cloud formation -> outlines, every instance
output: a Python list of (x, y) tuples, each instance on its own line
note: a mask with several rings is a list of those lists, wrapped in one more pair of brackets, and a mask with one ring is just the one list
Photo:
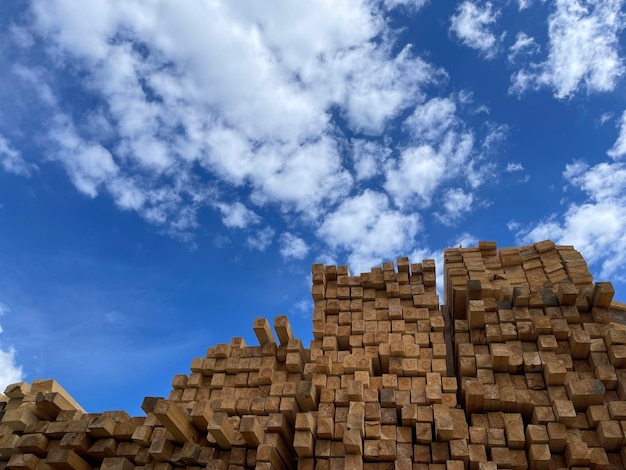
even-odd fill
[(624, 65), (619, 53), (619, 35), (624, 28), (624, 17), (622, 13), (623, 0), (591, 0), (584, 2), (577, 0), (557, 0), (553, 11), (548, 20), (548, 56), (544, 62), (532, 63), (513, 74), (510, 92), (519, 94), (529, 90), (547, 87), (553, 90), (554, 96), (560, 99), (566, 98), (582, 90), (589, 93), (613, 91), (618, 80), (624, 73)]
[[(11, 346), (5, 347), (0, 340), (0, 352), (0, 390), (4, 390), (7, 385), (22, 381), (24, 377), (24, 374), (21, 366), (16, 363), (16, 355), (17, 353), (14, 347)], [(10, 308), (4, 303), (0, 302), (0, 317), (10, 312)], [(3, 331), (0, 325), (0, 336)]]
[[(385, 254), (412, 248), (421, 212), (430, 209), (434, 194), (447, 184), (462, 188), (462, 201), (473, 201), (489, 162), (485, 156), (492, 134), (473, 130), (466, 119), (469, 104), (463, 92), (448, 96), (434, 96), (431, 90), (448, 86), (448, 72), (416, 55), (412, 44), (400, 42), (400, 34), (389, 26), (391, 9), (412, 15), (429, 3), (425, 0), (407, 1), (282, 4), (269, 8), (260, 4), (210, 3), (199, 5), (94, 2), (88, 12), (68, 0), (33, 1), (26, 22), (13, 28), (12, 38), (22, 55), (9, 73), (19, 78), (22, 94), (37, 100), (42, 116), (44, 140), (49, 150), (44, 159), (60, 164), (77, 190), (87, 198), (110, 197), (119, 209), (133, 211), (168, 234), (191, 242), (199, 226), (199, 211), (214, 211), (227, 229), (243, 230), (247, 247), (264, 252), (279, 232), (280, 251), (286, 258), (300, 259), (307, 255), (312, 235), (331, 249), (342, 250), (361, 267), (366, 247), (375, 247), (368, 263), (378, 263)], [(371, 209), (373, 219), (391, 222), (375, 228), (367, 224), (361, 248), (345, 242), (334, 230), (337, 216), (359, 203), (372, 206), (374, 199), (383, 206)], [(458, 34), (480, 48), (498, 14), (488, 3), (474, 11), (466, 1), (453, 25)], [(454, 226), (466, 212), (454, 191), (439, 217)], [(12, 147), (0, 145), (1, 162), (15, 171), (26, 171)], [(42, 56), (28, 55), (37, 40), (50, 45)], [(296, 239), (292, 232), (276, 225), (277, 218), (305, 233)], [(77, 100), (66, 101), (64, 84), (70, 80)]]
[(498, 49), (498, 39), (489, 28), (494, 25), (500, 13), (498, 10), (493, 11), (493, 6), (491, 2), (485, 2), (484, 5), (470, 1), (465, 1), (457, 7), (456, 13), (451, 18), (451, 23), (450, 30), (455, 33), (462, 43), (469, 47), (480, 51), (486, 59), (490, 59), (494, 57)]

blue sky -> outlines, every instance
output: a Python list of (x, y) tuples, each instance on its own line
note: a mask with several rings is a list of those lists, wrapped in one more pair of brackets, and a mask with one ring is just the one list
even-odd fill
[(626, 119), (623, 0), (402, 1), (241, 2), (91, 1), (88, 8), (72, 0), (2, 2), (0, 8), (0, 383), (55, 377), (87, 410), (124, 409), (137, 414), (144, 395), (167, 395), (173, 374), (187, 372), (191, 358), (204, 355), (207, 347), (239, 335), (254, 345), (253, 317), (289, 314), (297, 337), (310, 341), (310, 264), (348, 264), (354, 274), (401, 256), (435, 259), (442, 274), (442, 248), (494, 239), (501, 248), (551, 238), (560, 244), (573, 244), (587, 258), (596, 280), (613, 280), (619, 301), (626, 283)]

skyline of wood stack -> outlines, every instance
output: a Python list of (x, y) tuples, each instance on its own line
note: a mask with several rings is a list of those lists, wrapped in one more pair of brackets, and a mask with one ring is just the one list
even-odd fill
[[(250, 346), (240, 337), (208, 348), (205, 357), (192, 358), (189, 373), (174, 376), (169, 397), (145, 397), (142, 406), (145, 416), (131, 417), (124, 411), (86, 412), (55, 380), (41, 380), (8, 385), (0, 409), (0, 470), (116, 470), (229, 469), (337, 469), (460, 470), (589, 468), (593, 469), (626, 468), (626, 330), (622, 328), (626, 307), (613, 299), (615, 293), (611, 282), (594, 282), (583, 256), (574, 248), (546, 240), (530, 245), (498, 249), (495, 242), (480, 241), (477, 247), (444, 249), (444, 267), (437, 267), (431, 258), (413, 264), (406, 256), (355, 276), (344, 266), (312, 266), (312, 340), (308, 348), (293, 334), (287, 315), (255, 319), (252, 327), (260, 345)], [(444, 297), (442, 305), (436, 287), (436, 268), (444, 270)]]

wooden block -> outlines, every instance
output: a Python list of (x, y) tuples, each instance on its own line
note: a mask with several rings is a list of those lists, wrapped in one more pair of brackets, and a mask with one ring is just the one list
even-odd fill
[(142, 446), (150, 446), (150, 440), (153, 428), (149, 426), (144, 425), (140, 425), (134, 432), (131, 438), (132, 440)]
[(186, 416), (176, 404), (168, 400), (162, 399), (156, 403), (153, 413), (159, 421), (172, 435), (177, 442), (182, 444), (186, 442), (198, 442), (199, 438), (198, 432)]
[(135, 466), (129, 459), (122, 457), (108, 457), (103, 460), (101, 466), (101, 470), (134, 470)]
[(626, 401), (612, 401), (608, 403), (608, 410), (612, 419), (616, 420), (625, 421), (626, 419)]
[(574, 284), (567, 282), (562, 282), (557, 284), (557, 297), (560, 305), (565, 306), (575, 306), (578, 294), (578, 290)]
[(554, 359), (556, 360), (550, 360), (544, 363), (543, 375), (546, 385), (564, 385), (567, 372), (566, 365), (562, 361)]
[(35, 406), (32, 405), (27, 407), (14, 409), (8, 409), (4, 412), (4, 416), (2, 418), (2, 425), (9, 427), (14, 431), (23, 432), (27, 426), (37, 422), (39, 420), (35, 413)]
[(571, 427), (576, 419), (576, 412), (573, 403), (569, 400), (555, 400), (552, 402), (552, 406), (556, 420), (566, 426)]
[(597, 379), (586, 378), (588, 379), (574, 380), (568, 380), (565, 385), (569, 398), (573, 403), (576, 410), (583, 411), (589, 406), (602, 404), (606, 390), (603, 383)]
[(293, 339), (293, 334), (292, 329), (287, 316), (276, 316), (274, 320), (274, 328), (277, 334), (279, 341), (281, 345), (288, 345), (289, 340)]
[(39, 457), (45, 457), (47, 451), (48, 439), (43, 433), (37, 433), (33, 434), (25, 434), (20, 437), (15, 447), (21, 452), (25, 454), (33, 454)]
[(343, 438), (343, 442), (345, 449), (346, 454), (363, 455), (363, 439), (358, 429), (352, 429), (348, 428), (344, 434)]
[(458, 461), (462, 464), (461, 469), (470, 464), (469, 463), (469, 453), (467, 441), (466, 439), (453, 439), (449, 441), (450, 452), (450, 456), (452, 460)]
[(608, 349), (608, 354), (611, 365), (616, 368), (622, 369), (626, 368), (626, 345), (612, 345)]
[(569, 338), (570, 353), (573, 359), (586, 359), (590, 352), (591, 342), (591, 338), (589, 332), (582, 330), (573, 330)]
[(565, 462), (568, 467), (585, 467), (589, 465), (589, 449), (586, 443), (581, 441), (569, 440), (566, 445), (564, 454)]
[(484, 445), (474, 444), (468, 444), (468, 451), (469, 469), (474, 470), (480, 468), (480, 464), (487, 462), (487, 457), (486, 448)]
[(264, 436), (264, 431), (257, 417), (253, 415), (246, 415), (241, 418), (239, 427), (239, 431), (245, 441), (247, 446), (254, 448), (263, 442)]
[(530, 469), (535, 470), (546, 470), (550, 468), (551, 454), (549, 446), (546, 444), (530, 444), (528, 452), (528, 458)]
[(91, 470), (91, 465), (73, 451), (69, 449), (54, 449), (47, 454), (46, 463), (52, 467), (61, 470)]
[(313, 385), (312, 381), (301, 381), (297, 383), (296, 395), (296, 399), (298, 403), (299, 407), (303, 412), (314, 411), (317, 409), (318, 397), (317, 389)]
[(596, 430), (601, 446), (609, 452), (613, 451), (620, 450), (624, 442), (624, 434), (619, 422), (614, 420), (600, 421)]
[(415, 424), (416, 442), (419, 444), (425, 444), (429, 445), (433, 439), (433, 435), (432, 426), (430, 422), (419, 422)]
[(548, 423), (556, 421), (555, 415), (552, 407), (548, 406), (535, 406), (532, 413), (531, 422), (532, 424), (536, 424), (547, 425)]
[(165, 462), (171, 459), (174, 448), (173, 444), (164, 437), (157, 437), (150, 441), (150, 447), (148, 450), (148, 452), (153, 459), (158, 462)]
[(510, 468), (510, 450), (505, 447), (493, 447), (491, 450), (491, 460), (497, 464), (498, 468)]
[(260, 345), (263, 346), (267, 344), (275, 344), (276, 341), (272, 332), (271, 327), (269, 321), (265, 318), (255, 318), (254, 320), (253, 329), (258, 340)]
[(222, 412), (215, 412), (208, 424), (208, 431), (221, 449), (231, 449), (235, 431), (231, 423), (229, 422), (227, 414)]
[(518, 413), (507, 413), (505, 416), (505, 426), (507, 445), (510, 449), (516, 450), (525, 448), (525, 440), (524, 425), (522, 415)]
[(19, 382), (7, 385), (4, 392), (4, 395), (12, 399), (21, 399), (25, 397), (31, 390), (31, 386), (26, 382)]
[(61, 394), (73, 407), (76, 410), (86, 413), (86, 412), (73, 398), (59, 383), (54, 380), (50, 379), (40, 379), (38, 380), (33, 380), (31, 387), (31, 393), (36, 394), (40, 392), (47, 393), (52, 392)]
[(284, 470), (287, 469), (285, 464), (280, 457), (277, 449), (273, 446), (269, 444), (262, 444), (258, 448), (256, 457), (257, 463), (258, 461), (256, 468), (259, 468), (259, 463), (263, 462), (268, 463), (272, 466), (266, 466), (267, 470), (274, 469)]
[(525, 438), (527, 447), (533, 444), (549, 444), (549, 438), (547, 428), (545, 425), (536, 425), (530, 424), (526, 426)]
[(431, 452), (432, 462), (441, 464), (445, 462), (450, 459), (449, 448), (448, 442), (432, 442), (431, 445)]
[(563, 453), (565, 449), (567, 441), (567, 430), (564, 424), (555, 422), (548, 422), (546, 426), (549, 438), (549, 444), (551, 452), (556, 453)]
[(110, 438), (98, 439), (94, 440), (91, 446), (87, 450), (87, 454), (91, 457), (100, 460), (107, 457), (114, 457), (116, 453), (117, 449), (117, 441), (112, 437)]
[(6, 470), (35, 470), (39, 462), (39, 458), (33, 454), (25, 453), (27, 454), (13, 454), (6, 465)]
[(597, 282), (594, 287), (591, 303), (591, 307), (610, 308), (615, 292), (613, 285), (609, 282)]

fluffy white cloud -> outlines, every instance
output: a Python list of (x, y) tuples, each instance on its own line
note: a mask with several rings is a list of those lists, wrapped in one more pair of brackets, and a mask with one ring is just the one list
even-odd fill
[(588, 92), (604, 92), (613, 90), (624, 71), (623, 61), (619, 55), (619, 35), (624, 27), (624, 17), (621, 11), (624, 0), (557, 0), (554, 12), (550, 16), (548, 22), (549, 50), (547, 59), (541, 63), (534, 63), (513, 74), (510, 92), (521, 93), (529, 89), (545, 87), (553, 88), (556, 98), (565, 98), (583, 89)]
[(50, 136), (59, 147), (55, 157), (64, 164), (70, 178), (79, 190), (90, 197), (95, 197), (98, 193), (98, 189), (101, 185), (114, 178), (119, 169), (110, 152), (99, 144), (84, 141), (74, 128), (72, 122), (67, 116), (60, 114), (55, 117), (55, 124), (50, 132)]
[[(10, 384), (22, 381), (24, 377), (22, 367), (16, 363), (16, 350), (11, 346), (6, 349), (0, 349), (0, 390), (2, 391)], [(0, 303), (0, 316), (10, 312), (10, 310), (8, 306), (1, 302)], [(2, 333), (2, 329), (0, 326), (0, 334)]]
[(427, 4), (429, 0), (384, 0), (383, 4), (386, 8), (391, 9), (396, 8), (400, 6), (408, 8), (415, 11), (418, 10)]
[(497, 51), (498, 47), (498, 40), (494, 34), (488, 28), (495, 23), (499, 14), (499, 10), (493, 11), (491, 2), (487, 2), (483, 5), (476, 4), (470, 1), (465, 1), (457, 7), (456, 13), (451, 18), (451, 24), (450, 28), (464, 44), (471, 48), (479, 50), (487, 59), (493, 58)]
[(467, 193), (459, 188), (451, 188), (444, 192), (442, 203), (443, 201), (442, 207), (444, 211), (435, 214), (438, 220), (442, 223), (450, 226), (455, 224), (463, 215), (471, 210), (474, 199), (473, 195), (471, 193)]
[(384, 258), (394, 257), (403, 252), (408, 252), (410, 247), (419, 228), (419, 216), (415, 213), (405, 214), (391, 208), (387, 196), (382, 193), (367, 190), (360, 194), (347, 199), (325, 218), (317, 231), (318, 236), (333, 250), (345, 250), (348, 254), (348, 261), (352, 272), (368, 271), (373, 266), (380, 264)]
[(626, 155), (626, 110), (622, 115), (621, 119), (621, 123), (620, 132), (618, 137), (612, 148), (607, 152), (609, 156), (615, 159), (619, 159)]
[(356, 179), (359, 181), (367, 180), (379, 175), (382, 172), (384, 164), (390, 156), (392, 150), (383, 144), (377, 142), (360, 139), (353, 139), (351, 143), (352, 145), (352, 156)]
[[(384, 8), (366, 1), (302, 3), (285, 3), (268, 8), (263, 4), (211, 3), (176, 5), (160, 2), (149, 4), (135, 0), (122, 3), (95, 1), (87, 12), (69, 0), (34, 1), (31, 6), (33, 22), (19, 30), (49, 44), (47, 70), (18, 66), (13, 72), (32, 86), (53, 117), (49, 136), (58, 148), (57, 157), (78, 189), (92, 198), (106, 191), (120, 208), (136, 211), (153, 223), (176, 226), (175, 233), (196, 224), (196, 209), (208, 204), (217, 190), (200, 183), (207, 173), (221, 184), (233, 186), (257, 205), (277, 205), (283, 213), (294, 211), (305, 218), (316, 218), (353, 191), (353, 177), (341, 157), (345, 138), (335, 118), (339, 117), (353, 132), (380, 137), (393, 119), (425, 99), (422, 88), (445, 78), (445, 73), (416, 57), (409, 44), (399, 47), (387, 23), (386, 10), (402, 5), (415, 11), (425, 4), (425, 0), (389, 1)], [(359, 182), (381, 172), (390, 149), (362, 144), (353, 168)], [(66, 70), (72, 70), (77, 92), (97, 105), (97, 110), (65, 110), (54, 82)]]
[(23, 158), (20, 151), (12, 147), (7, 139), (0, 135), (0, 166), (7, 172), (23, 176), (29, 176), (31, 172), (32, 166), (27, 163)]
[[(469, 132), (448, 132), (437, 149), (427, 144), (410, 147), (403, 151), (398, 161), (388, 165), (385, 173), (386, 179), (384, 186), (399, 207), (404, 207), (411, 204), (417, 204), (422, 207), (430, 206), (433, 194), (443, 183), (459, 176), (461, 169), (468, 163), (468, 159), (473, 148), (474, 138)], [(470, 176), (471, 170), (466, 175)]]
[(243, 228), (260, 222), (261, 218), (255, 213), (240, 202), (236, 202), (232, 204), (220, 203), (217, 206), (222, 215), (222, 220), (225, 226), (229, 228)]
[(286, 258), (302, 259), (309, 253), (309, 247), (304, 240), (293, 234), (288, 232), (286, 232), (280, 235), (280, 252), (283, 257)]
[(412, 114), (405, 120), (404, 124), (416, 141), (425, 141), (429, 142), (438, 141), (442, 136), (446, 132), (454, 125), (457, 119), (456, 114), (456, 106), (453, 100), (449, 98), (435, 98), (422, 105), (417, 106)]
[(519, 240), (525, 243), (542, 239), (550, 238), (561, 244), (572, 244), (583, 254), (588, 262), (597, 266), (599, 275), (604, 279), (612, 278), (626, 262), (626, 164), (619, 162), (604, 162), (591, 167), (581, 162), (576, 162), (566, 166), (563, 176), (572, 186), (584, 192), (587, 197), (583, 202), (570, 204), (563, 214), (555, 214), (529, 228), (519, 230), (519, 225), (511, 225), (512, 230), (517, 230)]

